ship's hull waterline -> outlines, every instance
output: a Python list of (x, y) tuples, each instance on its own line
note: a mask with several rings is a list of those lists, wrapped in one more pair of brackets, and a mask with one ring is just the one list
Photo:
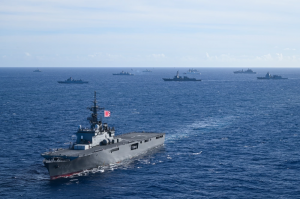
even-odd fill
[(181, 79), (177, 79), (179, 80), (175, 79), (169, 79), (163, 78), (164, 81), (176, 81), (180, 82), (187, 81), (200, 81), (202, 80), (198, 80), (188, 79), (189, 80)]
[(89, 82), (70, 82), (58, 81), (58, 83), (67, 84), (85, 84)]
[[(112, 144), (109, 148), (101, 150), (97, 150), (81, 157), (78, 157), (72, 160), (64, 162), (50, 162), (44, 161), (45, 167), (49, 170), (50, 179), (56, 179), (62, 177), (66, 177), (82, 172), (82, 171), (119, 162), (142, 154), (156, 147), (163, 146), (165, 139), (165, 134), (160, 134), (162, 135), (158, 140), (155, 136), (159, 134), (155, 133), (154, 137), (146, 142), (142, 141), (136, 141), (128, 143), (122, 143)], [(136, 145), (134, 144), (138, 144), (138, 148), (133, 150), (132, 149), (132, 145)], [(153, 133), (143, 133), (148, 135)]]

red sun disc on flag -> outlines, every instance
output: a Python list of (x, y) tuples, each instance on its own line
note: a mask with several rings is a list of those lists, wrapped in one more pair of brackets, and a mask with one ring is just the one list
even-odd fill
[(110, 111), (105, 110), (104, 113), (104, 117), (110, 117)]

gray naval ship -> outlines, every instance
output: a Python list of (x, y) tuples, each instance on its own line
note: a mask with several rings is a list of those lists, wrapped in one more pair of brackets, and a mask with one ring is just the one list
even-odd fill
[(120, 75), (133, 76), (134, 74), (127, 72), (121, 71), (123, 72), (117, 73), (112, 74), (114, 75)]
[(186, 74), (202, 74), (196, 69), (192, 69), (194, 68), (190, 69), (189, 69), (187, 73), (183, 73)]
[(143, 71), (141, 72), (152, 72), (152, 71), (147, 69)]
[(289, 78), (282, 78), (282, 76), (276, 75), (272, 75), (268, 72), (265, 76), (266, 77), (258, 77), (256, 78), (260, 80), (264, 79), (271, 80), (269, 79), (274, 80), (287, 79)]
[(253, 69), (248, 69), (244, 71), (243, 68), (242, 70), (236, 71), (234, 71), (234, 74), (255, 74), (257, 73), (252, 70)]
[(179, 76), (179, 71), (177, 71), (177, 75), (175, 76), (173, 77), (175, 78), (170, 79), (172, 78), (163, 78), (164, 81), (201, 81), (201, 79), (191, 78), (186, 77), (188, 76), (181, 77), (183, 76)]
[(58, 81), (58, 83), (73, 84), (81, 84), (88, 83), (88, 81), (84, 81), (80, 79), (81, 80), (76, 80), (72, 79), (72, 77), (68, 78), (67, 80), (63, 81)]
[(95, 91), (94, 98), (94, 106), (87, 108), (92, 111), (91, 117), (86, 118), (90, 121), (90, 128), (84, 128), (80, 126), (78, 127), (76, 143), (72, 144), (69, 148), (63, 149), (59, 149), (55, 151), (42, 153), (41, 156), (45, 158), (43, 162), (49, 173), (51, 179), (70, 176), (83, 171), (86, 170), (119, 162), (123, 160), (137, 156), (153, 148), (163, 145), (165, 140), (165, 133), (133, 132), (116, 136), (114, 127), (109, 127), (106, 123), (102, 123), (102, 121), (98, 121), (97, 114), (98, 116), (97, 110), (104, 110), (104, 108), (100, 108), (97, 106), (96, 95)]

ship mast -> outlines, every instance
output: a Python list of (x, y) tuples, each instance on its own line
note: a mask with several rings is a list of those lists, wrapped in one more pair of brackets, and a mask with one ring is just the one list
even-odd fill
[(86, 118), (90, 121), (92, 129), (96, 124), (100, 123), (98, 121), (97, 114), (98, 116), (97, 111), (100, 110), (104, 110), (104, 108), (101, 108), (97, 106), (96, 95), (96, 91), (94, 91), (94, 103), (93, 101), (94, 105), (92, 107), (88, 107), (89, 110), (93, 112), (91, 115), (91, 117)]

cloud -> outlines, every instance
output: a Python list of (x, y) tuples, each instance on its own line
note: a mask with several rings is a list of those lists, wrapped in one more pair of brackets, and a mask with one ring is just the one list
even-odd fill
[(212, 56), (207, 53), (206, 54), (206, 60), (208, 60), (212, 62), (217, 62), (215, 61), (221, 62), (242, 62), (249, 62), (253, 61), (257, 62), (257, 61), (261, 62), (270, 61), (274, 62), (277, 61), (286, 61), (284, 62), (291, 61), (299, 61), (299, 56), (295, 55), (289, 56), (285, 56), (281, 53), (276, 53), (272, 55), (271, 53), (259, 56), (252, 56), (248, 55), (236, 56), (228, 54), (226, 54), (216, 55)]
[(256, 59), (256, 60), (261, 61), (272, 61), (273, 59), (273, 58), (270, 53), (269, 54), (261, 56), (257, 56)]
[(278, 53), (275, 54), (278, 56), (278, 60), (281, 61), (283, 60), (283, 55)]
[(166, 56), (163, 54), (153, 54), (151, 55), (155, 58), (164, 58)]
[(148, 55), (147, 57), (157, 59), (162, 59), (166, 57), (164, 54), (150, 54), (152, 55)]
[(282, 49), (286, 51), (292, 50), (293, 51), (297, 49), (288, 48), (284, 48), (286, 49)]
[[(199, 25), (210, 26), (214, 26), (220, 24), (226, 25), (230, 28), (244, 29), (245, 25), (258, 27), (261, 24), (269, 23), (274, 24), (278, 27), (277, 23), (297, 23), (298, 12), (297, 7), (298, 2), (286, 3), (284, 7), (273, 1), (267, 0), (243, 2), (233, 0), (221, 1), (217, 4), (213, 1), (200, 1), (190, 0), (185, 2), (168, 0), (164, 1), (149, 1), (129, 0), (127, 3), (119, 1), (97, 1), (89, 0), (85, 1), (71, 0), (59, 1), (57, 0), (40, 2), (36, 0), (17, 0), (13, 2), (7, 1), (2, 2), (0, 9), (0, 18), (13, 23), (1, 23), (8, 28), (22, 28), (30, 31), (35, 30), (61, 31), (78, 30), (77, 27), (87, 28), (102, 27), (139, 27), (145, 24), (151, 28), (148, 29), (157, 31), (156, 27), (160, 26), (163, 27), (170, 26), (183, 28), (190, 26), (199, 27)], [(288, 14), (280, 14), (272, 10), (277, 8), (286, 10)], [(220, 30), (220, 26), (215, 29)]]
[(95, 53), (88, 55), (88, 57), (93, 58), (97, 58), (103, 60), (112, 60), (110, 61), (122, 59), (126, 58), (122, 55), (119, 55), (115, 54), (105, 53), (105, 54), (100, 52), (96, 52), (98, 53)]
[(193, 62), (198, 60), (197, 57), (191, 56), (183, 56), (185, 57), (181, 57), (180, 60), (182, 61)]
[[(152, 61), (163, 65), (181, 66), (183, 62), (205, 62), (213, 66), (219, 66), (221, 62), (225, 62), (229, 65), (236, 61), (238, 66), (242, 62), (255, 61), (264, 65), (266, 60), (283, 61), (279, 63), (284, 66), (284, 61), (288, 61), (287, 55), (296, 57), (297, 62), (293, 66), (300, 67), (299, 54), (295, 49), (300, 43), (299, 33), (300, 1), (294, 0), (283, 1), (279, 0), (257, 0), (244, 2), (235, 0), (221, 1), (201, 1), (197, 0), (179, 1), (166, 0), (162, 1), (148, 1), (130, 0), (123, 2), (114, 0), (108, 1), (48, 0), (44, 1), (32, 0), (1, 1), (0, 12), (0, 23), (1, 27), (0, 42), (0, 54), (9, 56), (0, 60), (10, 66), (18, 66), (18, 59), (10, 59), (17, 57), (26, 60), (36, 61), (37, 56), (45, 56), (53, 60), (50, 65), (85, 65), (87, 61), (98, 67), (100, 63), (123, 63), (139, 66)], [(38, 63), (49, 64), (49, 60)], [(73, 61), (81, 58), (83, 61)], [(56, 52), (60, 56), (54, 56)]]
[(212, 56), (210, 56), (207, 52), (206, 54), (206, 58), (211, 61), (233, 61), (237, 60), (237, 57), (233, 56), (229, 54), (223, 54), (216, 56), (218, 55)]
[(103, 55), (102, 54), (101, 52), (97, 53), (96, 53), (88, 55), (88, 57), (92, 57), (93, 58), (99, 56)]

